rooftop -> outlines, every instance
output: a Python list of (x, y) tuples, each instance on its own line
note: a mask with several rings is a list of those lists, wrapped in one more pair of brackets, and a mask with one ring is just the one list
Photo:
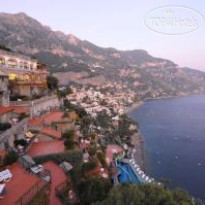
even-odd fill
[(56, 186), (57, 186), (63, 182), (67, 180), (68, 180), (68, 178), (64, 172), (62, 168), (61, 168), (53, 162), (49, 162), (51, 161), (47, 162), (41, 165), (43, 165), (43, 166), (51, 171), (51, 177), (52, 179), (51, 184), (50, 201), (50, 205), (61, 205), (61, 202), (60, 201), (56, 196), (55, 190)]
[(42, 133), (55, 138), (60, 139), (62, 135), (63, 134), (59, 131), (48, 128), (44, 128), (41, 130), (41, 134)]
[(45, 114), (43, 121), (44, 119), (44, 123), (49, 124), (51, 124), (53, 122), (57, 122), (61, 120), (63, 115), (63, 112), (58, 111), (54, 111), (50, 113), (46, 115)]
[[(35, 175), (32, 175), (24, 169), (22, 165), (18, 163), (15, 163), (7, 167), (11, 172), (13, 176), (12, 176), (11, 180), (5, 183), (6, 185), (5, 189), (6, 191), (3, 199), (0, 200), (0, 204), (3, 205), (9, 205), (14, 204), (14, 202), (32, 187), (38, 182), (41, 180)], [(23, 187), (22, 185), (23, 182)]]
[(29, 108), (20, 106), (0, 106), (0, 114), (4, 114), (12, 111), (13, 112), (17, 114), (29, 113), (27, 112), (29, 112)]
[(14, 109), (12, 107), (8, 106), (0, 106), (0, 114), (5, 114), (12, 111)]
[(38, 118), (32, 119), (29, 121), (29, 125), (32, 126), (39, 126), (43, 124), (44, 123), (48, 125), (54, 122), (55, 122), (61, 121), (63, 114), (63, 112), (58, 111), (55, 111), (51, 112), (45, 115)]
[(63, 141), (55, 140), (53, 141), (49, 141), (39, 142), (35, 143), (35, 141), (31, 146), (28, 152), (28, 156), (29, 154), (32, 158), (33, 157), (44, 155), (50, 154), (63, 152), (64, 150), (64, 143)]

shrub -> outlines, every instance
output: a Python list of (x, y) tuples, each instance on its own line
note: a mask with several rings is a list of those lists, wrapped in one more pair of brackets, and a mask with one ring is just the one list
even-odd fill
[(105, 156), (103, 152), (98, 152), (97, 154), (97, 158), (98, 158), (102, 166), (105, 167), (107, 166), (106, 159), (105, 161)]
[(14, 163), (18, 160), (18, 155), (15, 151), (11, 150), (13, 151), (8, 151), (5, 156), (3, 160), (3, 165), (5, 166), (10, 165)]
[(78, 196), (80, 200), (80, 204), (84, 205), (88, 205), (93, 204), (96, 202), (98, 202), (104, 200), (107, 196), (109, 192), (112, 187), (111, 183), (108, 181), (96, 178), (90, 178), (92, 179), (85, 180), (80, 182), (77, 187), (78, 192)]
[(29, 116), (28, 115), (28, 114), (23, 113), (19, 115), (18, 120), (20, 121)]
[(71, 140), (72, 138), (72, 141), (75, 137), (75, 131), (74, 130), (71, 130), (67, 131), (63, 134), (63, 138), (66, 139), (70, 139)]
[(64, 142), (64, 144), (67, 150), (72, 149), (74, 149), (75, 145), (74, 141), (71, 139), (66, 139)]
[(82, 151), (77, 150), (79, 151), (74, 150), (76, 151), (68, 151), (56, 154), (51, 154), (47, 155), (39, 156), (33, 158), (36, 163), (39, 164), (49, 161), (52, 161), (58, 164), (64, 161), (68, 161), (69, 162), (74, 166), (75, 166), (79, 163), (82, 162), (82, 158), (83, 154)]
[(11, 124), (7, 122), (3, 123), (0, 123), (0, 131), (4, 131), (10, 128), (11, 128)]
[(14, 142), (15, 147), (19, 146), (17, 145), (26, 146), (27, 145), (27, 141), (23, 139), (15, 139)]
[(96, 168), (97, 166), (97, 162), (95, 161), (89, 161), (91, 162), (87, 162), (83, 164), (83, 171), (84, 173), (92, 170)]

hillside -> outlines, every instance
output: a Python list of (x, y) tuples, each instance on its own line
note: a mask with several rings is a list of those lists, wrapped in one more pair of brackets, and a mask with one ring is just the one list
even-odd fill
[(66, 84), (72, 82), (83, 84), (89, 84), (94, 86), (98, 86), (104, 90), (108, 89), (114, 92), (124, 92), (131, 91), (136, 93), (137, 98), (143, 99), (149, 97), (164, 97), (172, 95), (181, 95), (203, 93), (205, 92), (205, 73), (200, 71), (194, 70), (187, 68), (180, 68), (174, 63), (168, 60), (153, 57), (144, 50), (121, 51), (113, 48), (103, 48), (86, 41), (81, 40), (72, 34), (65, 34), (59, 31), (53, 31), (47, 26), (43, 26), (42, 24), (23, 13), (13, 14), (0, 13), (0, 43), (5, 45), (13, 50), (34, 56), (44, 63), (48, 65), (49, 71), (54, 72), (59, 79), (61, 84)]

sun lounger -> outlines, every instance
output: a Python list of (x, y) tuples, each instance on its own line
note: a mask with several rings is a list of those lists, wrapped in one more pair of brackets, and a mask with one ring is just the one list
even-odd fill
[(38, 165), (36, 166), (30, 167), (31, 171), (35, 174), (37, 174), (45, 169), (43, 167), (42, 165)]
[(0, 199), (5, 197), (3, 197), (3, 196), (5, 188), (5, 184), (0, 184)]
[(12, 177), (12, 176), (11, 172), (7, 169), (1, 172), (0, 173), (0, 182), (3, 181), (7, 181), (11, 179)]

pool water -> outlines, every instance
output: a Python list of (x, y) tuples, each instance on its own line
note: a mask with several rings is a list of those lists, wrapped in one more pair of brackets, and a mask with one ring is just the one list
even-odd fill
[(132, 169), (129, 164), (122, 163), (118, 163), (117, 166), (117, 168), (120, 174), (118, 178), (119, 178), (119, 180), (121, 183), (126, 182), (128, 182), (136, 184), (141, 184), (140, 181), (137, 176)]

